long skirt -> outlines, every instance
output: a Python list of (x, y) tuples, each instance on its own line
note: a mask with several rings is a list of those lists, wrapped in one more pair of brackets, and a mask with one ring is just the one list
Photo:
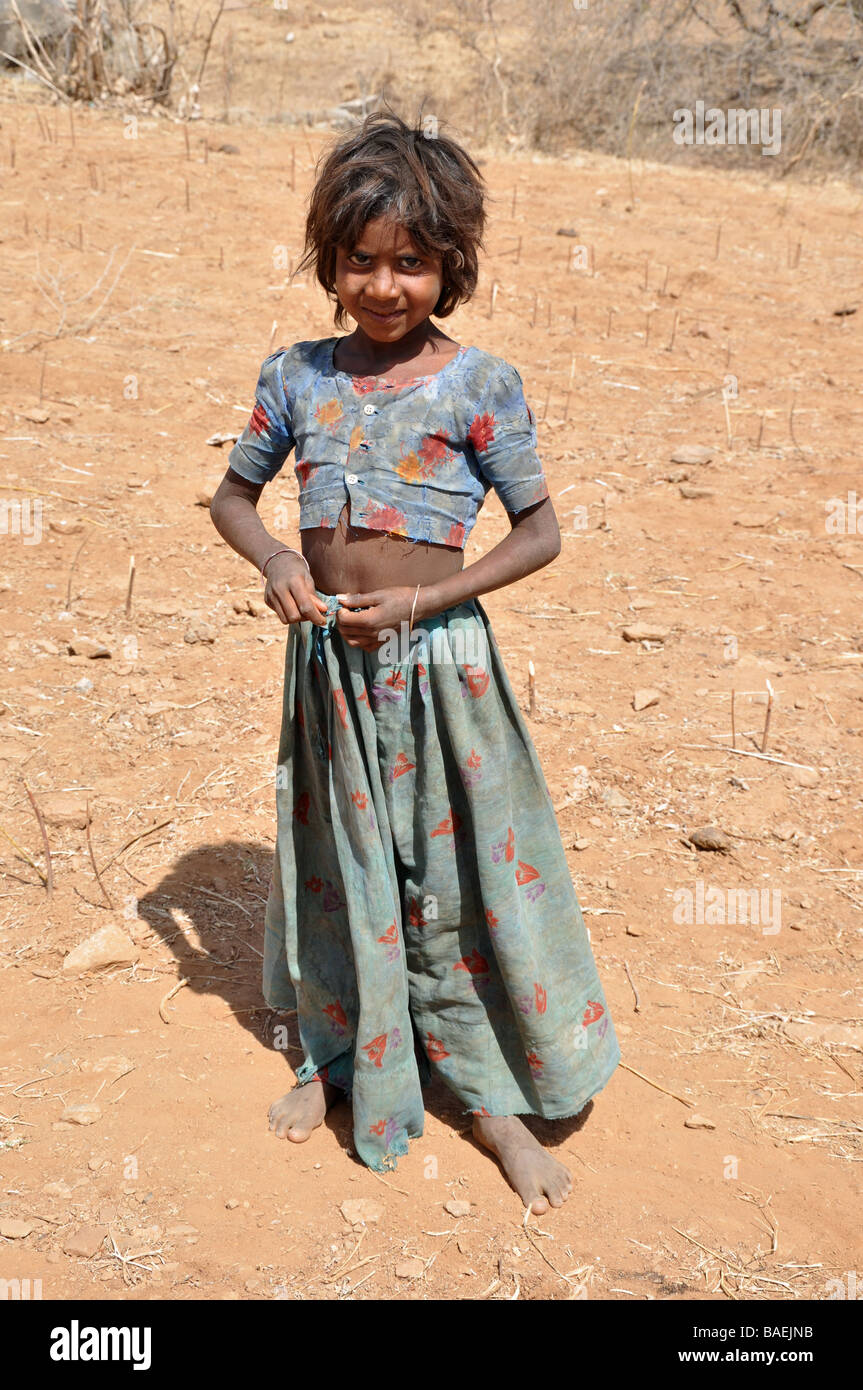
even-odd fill
[(422, 1085), (436, 1072), (472, 1114), (532, 1114), (552, 1118), (576, 1115), (607, 1082), (621, 1057), (544, 777), (485, 612), (476, 598), (452, 607), (371, 653), (347, 646), (335, 625), (337, 598), (317, 591), (329, 610), (325, 629), (304, 621), (289, 630), (277, 778), (277, 842), (266, 916), (263, 995), (272, 1008), (296, 1011), (304, 1062), (297, 1072), (298, 1085), (319, 1077), (341, 1088), (352, 1099), (355, 1150), (369, 1168), (386, 1171), (423, 1131)]

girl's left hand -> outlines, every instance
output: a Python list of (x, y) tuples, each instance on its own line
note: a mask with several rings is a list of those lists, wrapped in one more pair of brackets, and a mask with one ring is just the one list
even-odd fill
[[(363, 594), (341, 594), (336, 596), (341, 604), (336, 616), (336, 624), (347, 645), (374, 652), (390, 637), (400, 640), (402, 622), (409, 623), (416, 590), (416, 586), (389, 588)], [(414, 613), (414, 622), (418, 617), (418, 612)], [(351, 609), (362, 609), (357, 613)]]

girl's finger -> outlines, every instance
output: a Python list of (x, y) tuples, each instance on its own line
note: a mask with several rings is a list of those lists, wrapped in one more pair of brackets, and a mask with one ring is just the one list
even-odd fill
[(356, 608), (367, 608), (373, 606), (377, 601), (379, 596), (377, 592), (365, 594), (338, 594), (335, 596), (344, 607), (349, 609)]

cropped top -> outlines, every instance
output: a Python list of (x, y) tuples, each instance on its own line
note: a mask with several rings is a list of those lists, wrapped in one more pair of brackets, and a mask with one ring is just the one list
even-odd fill
[(508, 512), (515, 514), (550, 495), (537, 451), (536, 423), (517, 370), (503, 360), (474, 346), (460, 346), (455, 356), (433, 374), (395, 383), (384, 377), (355, 376), (333, 366), (337, 337), (295, 343), (268, 356), (261, 367), (252, 415), (228, 457), (231, 469), (252, 483), (265, 484), (274, 478), (292, 450), (296, 450), (295, 470), (299, 485), (300, 529), (335, 526), (348, 497), (352, 526), (462, 548), (491, 486)]

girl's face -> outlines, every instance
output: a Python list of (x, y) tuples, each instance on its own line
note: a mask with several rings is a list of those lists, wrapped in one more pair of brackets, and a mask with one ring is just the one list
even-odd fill
[(367, 223), (353, 250), (337, 247), (335, 275), (337, 295), (342, 305), (368, 337), (380, 342), (396, 342), (428, 317), (440, 297), (442, 286), (441, 257), (425, 255), (415, 245), (404, 227), (382, 216)]

